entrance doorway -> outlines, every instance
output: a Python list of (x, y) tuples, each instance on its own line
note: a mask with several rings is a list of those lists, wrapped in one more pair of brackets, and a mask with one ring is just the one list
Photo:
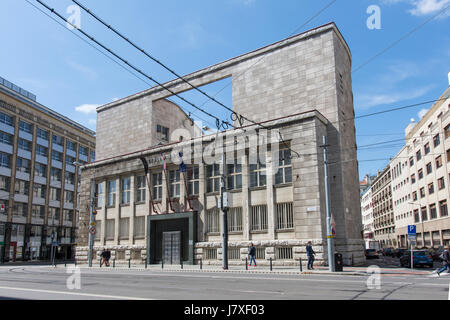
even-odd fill
[(180, 264), (181, 256), (181, 231), (176, 231), (172, 232), (163, 232), (163, 248), (162, 248), (164, 264)]

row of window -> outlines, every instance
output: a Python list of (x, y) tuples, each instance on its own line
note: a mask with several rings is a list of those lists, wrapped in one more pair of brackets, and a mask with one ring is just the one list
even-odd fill
[[(439, 217), (446, 217), (448, 216), (448, 211), (447, 202), (446, 200), (442, 200), (437, 204), (433, 203), (428, 206), (421, 207), (420, 211), (420, 215), (419, 213), (419, 209), (415, 209), (414, 212), (414, 219), (416, 223), (423, 221), (427, 221), (429, 220), (436, 219)], [(439, 216), (438, 215), (438, 208), (439, 210)]]
[[(282, 260), (293, 260), (293, 247), (276, 247), (275, 250), (275, 259)], [(228, 247), (228, 260), (241, 260), (241, 248), (237, 247)], [(203, 256), (205, 260), (217, 260), (218, 255), (217, 254), (217, 249), (213, 248), (208, 248), (204, 250), (204, 256)], [(266, 260), (265, 252), (265, 248), (261, 247), (256, 247), (255, 259), (260, 260)]]
[[(275, 177), (275, 185), (284, 184), (292, 182), (292, 169), (289, 154), (289, 150), (281, 150), (283, 157), (280, 157), (280, 164), (279, 169)], [(206, 193), (220, 192), (221, 171), (218, 164), (206, 166)], [(238, 190), (242, 189), (242, 165), (236, 164), (227, 165), (227, 190)], [(257, 165), (250, 165), (250, 187), (262, 187), (266, 186), (266, 168), (262, 163)], [(181, 172), (177, 170), (172, 170), (168, 172), (169, 195), (171, 199), (180, 197), (181, 188), (184, 187), (181, 178)], [(189, 196), (195, 196), (199, 195), (199, 186), (200, 182), (199, 167), (195, 166), (187, 169), (187, 186)], [(162, 198), (163, 180), (163, 172), (151, 174), (152, 190), (152, 199), (159, 202)], [(130, 177), (120, 179), (121, 204), (130, 204), (131, 181)], [(115, 206), (117, 187), (115, 179), (107, 182), (106, 204), (108, 207)], [(136, 202), (145, 202), (146, 180), (146, 176), (138, 176), (136, 180)], [(103, 203), (103, 184), (96, 184), (97, 206), (100, 207)]]
[[(12, 213), (14, 217), (27, 217), (28, 213), (28, 204), (25, 203), (15, 202), (13, 207), (13, 211)], [(45, 206), (39, 205), (32, 205), (31, 212), (31, 217), (36, 218), (45, 219)], [(48, 221), (54, 221), (58, 222), (60, 219), (60, 208), (48, 207)], [(63, 221), (72, 223), (74, 215), (74, 210), (68, 209), (63, 209)], [(7, 208), (7, 201), (1, 201)], [(5, 214), (5, 212), (2, 213)]]
[[(25, 235), (25, 225), (21, 224), (11, 224), (11, 238), (17, 241), (17, 238), (24, 237)], [(72, 232), (72, 228), (60, 228), (58, 234), (56, 229), (58, 228), (50, 227), (47, 233), (47, 237), (53, 232), (57, 233), (58, 238), (67, 238), (71, 237)], [(41, 237), (43, 234), (43, 226), (32, 225), (30, 229), (30, 237)], [(0, 224), (0, 236), (5, 236), (5, 228), (4, 224)]]

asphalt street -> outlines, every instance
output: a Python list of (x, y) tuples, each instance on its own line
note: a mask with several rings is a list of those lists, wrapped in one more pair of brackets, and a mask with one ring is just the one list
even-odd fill
[(175, 272), (158, 270), (108, 269), (99, 269), (79, 268), (79, 289), (75, 288), (74, 274), (67, 271), (71, 268), (43, 266), (1, 266), (0, 271), (0, 299), (67, 300), (229, 300), (379, 300), (449, 300), (450, 274), (443, 274), (439, 277), (433, 273), (415, 274), (381, 274), (379, 280), (372, 275), (291, 274), (278, 273), (274, 274), (242, 273), (206, 271), (202, 272), (183, 271)]

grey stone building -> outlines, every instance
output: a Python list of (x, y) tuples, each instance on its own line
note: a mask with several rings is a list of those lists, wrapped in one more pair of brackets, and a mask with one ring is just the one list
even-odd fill
[[(343, 254), (345, 263), (361, 264), (364, 260), (361, 221), (351, 73), (351, 53), (335, 23), (331, 23), (184, 76), (192, 84), (200, 86), (227, 78), (232, 78), (233, 110), (259, 124), (246, 123), (224, 133), (202, 135), (179, 108), (173, 106), (156, 110), (171, 94), (160, 87), (155, 87), (98, 108), (96, 162), (82, 167), (81, 206), (79, 221), (79, 245), (76, 256), (79, 262), (86, 262), (88, 249), (89, 205), (91, 197), (91, 178), (95, 183), (97, 209), (95, 250), (98, 255), (106, 247), (117, 260), (130, 259), (142, 263), (147, 257), (152, 264), (162, 260), (195, 263), (202, 259), (203, 263), (221, 264), (221, 222), (218, 204), (221, 163), (220, 141), (225, 141), (227, 178), (226, 185), (229, 195), (228, 223), (230, 264), (240, 264), (245, 259), (250, 241), (257, 247), (257, 260), (263, 263), (272, 258), (275, 264), (286, 265), (297, 263), (299, 258), (305, 258), (306, 241), (312, 240), (320, 263), (327, 263), (327, 244), (324, 172), (322, 139), (326, 135), (329, 148), (329, 170), (331, 194), (331, 208), (336, 224), (336, 250)], [(163, 85), (178, 93), (192, 89), (178, 78)], [(179, 171), (179, 150), (188, 168), (187, 174)], [(172, 138), (165, 142), (153, 137), (162, 130)], [(150, 172), (146, 175), (141, 157), (148, 163)], [(251, 143), (267, 135), (263, 143)], [(255, 154), (259, 154), (259, 160), (253, 163)], [(166, 170), (161, 169), (164, 158)], [(172, 123), (162, 122), (172, 118)]]

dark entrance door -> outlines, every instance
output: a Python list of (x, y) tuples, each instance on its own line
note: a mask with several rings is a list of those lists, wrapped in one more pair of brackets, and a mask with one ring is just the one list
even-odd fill
[(174, 232), (163, 232), (163, 256), (164, 264), (180, 264), (181, 252), (181, 231), (176, 231)]

